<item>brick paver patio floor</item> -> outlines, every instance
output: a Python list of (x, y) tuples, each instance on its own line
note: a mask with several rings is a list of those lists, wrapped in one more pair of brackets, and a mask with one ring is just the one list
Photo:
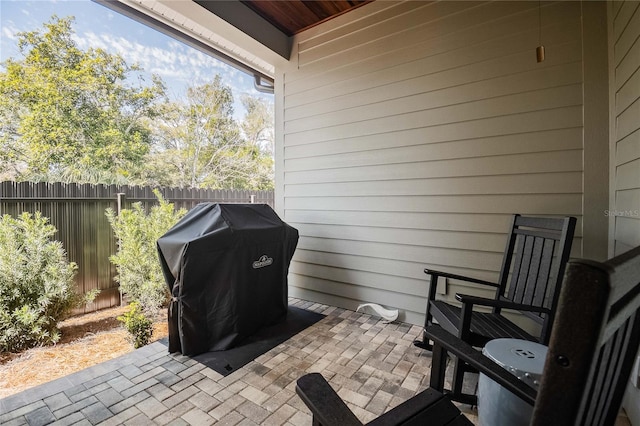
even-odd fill
[(430, 353), (414, 347), (411, 342), (421, 333), (421, 327), (402, 323), (384, 324), (378, 317), (290, 298), (291, 305), (326, 314), (324, 319), (226, 377), (187, 357), (168, 353), (166, 345), (157, 342), (115, 359), (0, 400), (0, 424), (5, 425), (185, 425), (311, 425), (311, 415), (295, 393), (295, 380), (309, 372), (321, 372), (363, 422), (369, 421), (427, 387), (431, 360)]

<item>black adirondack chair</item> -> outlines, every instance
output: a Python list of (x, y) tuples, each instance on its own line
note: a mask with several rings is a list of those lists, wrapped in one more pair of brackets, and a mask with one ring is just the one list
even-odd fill
[[(373, 420), (369, 425), (472, 425), (451, 401), (450, 394), (441, 393), (444, 377), (444, 362), (448, 352), (463, 360), (533, 406), (532, 426), (611, 426), (615, 424), (625, 389), (640, 343), (640, 246), (605, 263), (578, 260), (569, 262), (562, 289), (538, 392), (483, 355), (467, 343), (436, 325), (428, 326), (425, 332), (426, 337), (434, 342), (432, 368), (429, 388)], [(313, 425), (348, 426), (362, 424), (323, 377), (317, 372), (300, 377), (295, 390), (313, 414)]]
[[(435, 321), (443, 328), (475, 347), (482, 347), (490, 340), (498, 338), (519, 338), (544, 344), (548, 342), (564, 271), (570, 253), (576, 221), (573, 217), (559, 218), (529, 217), (514, 215), (497, 284), (491, 282), (430, 269), (424, 269), (431, 281), (426, 310), (425, 328)], [(456, 299), (462, 303), (462, 308), (436, 298), (436, 286), (439, 276), (496, 288), (495, 298), (491, 299), (456, 293)], [(462, 391), (465, 372), (476, 372), (466, 364), (455, 360), (451, 392), (454, 400), (474, 405), (477, 401), (475, 394), (466, 394)], [(539, 335), (532, 335), (508, 319), (503, 313), (503, 309), (519, 311), (541, 326)], [(431, 351), (428, 340), (424, 335), (422, 340), (415, 340), (414, 345)], [(473, 310), (474, 306), (491, 307), (491, 312), (480, 312)]]

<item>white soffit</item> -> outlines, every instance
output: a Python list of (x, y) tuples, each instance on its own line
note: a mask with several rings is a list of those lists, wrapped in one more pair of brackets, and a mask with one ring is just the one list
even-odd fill
[(278, 62), (287, 62), (280, 56), (222, 19), (190, 0), (118, 0), (118, 1), (175, 29), (215, 49), (272, 78), (275, 74), (275, 67)]

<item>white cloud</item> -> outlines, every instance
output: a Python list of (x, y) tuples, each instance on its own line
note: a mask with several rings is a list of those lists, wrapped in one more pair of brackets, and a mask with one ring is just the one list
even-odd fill
[(16, 40), (17, 40), (17, 33), (21, 31), (11, 22), (3, 23), (0, 33), (0, 50), (1, 54), (0, 60), (4, 61), (10, 58), (19, 59), (20, 55)]
[(246, 75), (242, 72), (180, 42), (169, 38), (161, 41), (153, 41), (154, 45), (146, 44), (121, 36), (107, 33), (98, 33), (94, 30), (74, 35), (74, 39), (80, 48), (84, 50), (91, 47), (103, 49), (108, 52), (120, 55), (129, 65), (138, 64), (146, 73), (159, 75), (166, 83), (169, 96), (174, 99), (183, 99), (187, 87), (205, 84), (212, 81), (216, 74), (221, 74), (222, 82), (230, 87), (234, 96), (235, 117), (239, 119), (243, 116), (245, 111), (240, 102), (241, 95), (247, 93), (256, 96), (262, 96), (253, 89), (252, 77)]
[(120, 55), (129, 64), (138, 64), (147, 72), (157, 74), (170, 84), (172, 80), (191, 85), (203, 84), (211, 80), (216, 73), (221, 74), (226, 84), (235, 83), (238, 79), (239, 71), (201, 52), (175, 41), (168, 41), (166, 47), (150, 46), (109, 34), (97, 34), (93, 32), (88, 32), (81, 35), (75, 35), (76, 41), (81, 49), (86, 49), (90, 47), (103, 49), (111, 53)]
[(10, 40), (14, 40), (18, 39), (16, 33), (20, 31), (15, 27), (3, 26), (2, 29), (2, 37)]

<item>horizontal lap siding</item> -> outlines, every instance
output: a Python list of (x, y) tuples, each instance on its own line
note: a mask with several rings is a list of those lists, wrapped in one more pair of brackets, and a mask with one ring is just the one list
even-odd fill
[[(528, 2), (374, 2), (297, 36), (290, 66), (284, 73), (282, 109), (283, 177), (280, 186), (284, 219), (300, 230), (300, 241), (290, 272), (290, 294), (352, 308), (365, 301), (400, 309), (406, 322), (422, 323), (428, 285), (422, 269), (431, 267), (496, 280), (511, 214), (573, 215), (579, 218), (574, 255), (580, 256), (583, 175), (581, 18), (579, 2), (544, 3), (542, 10), (542, 34), (547, 53), (546, 62), (536, 64), (535, 49), (538, 43), (538, 3)], [(460, 289), (488, 295), (454, 280), (449, 287), (448, 297)]]
[[(615, 214), (610, 222), (613, 240), (610, 246), (613, 255), (618, 255), (640, 245), (640, 1), (623, 1), (612, 4), (609, 10), (609, 19), (612, 20), (610, 42), (613, 48), (612, 64), (610, 64), (612, 95), (611, 99), (613, 111), (611, 115), (612, 137), (611, 153), (613, 158), (611, 164), (612, 173), (611, 198), (613, 204), (611, 208)], [(626, 391), (624, 407), (632, 424), (640, 424), (640, 391), (629, 384)]]
[(613, 30), (614, 55), (613, 59), (614, 121), (615, 146), (614, 151), (614, 179), (615, 205), (613, 209), (614, 223), (615, 255), (640, 245), (640, 3), (633, 1), (618, 3), (619, 8), (614, 8)]

